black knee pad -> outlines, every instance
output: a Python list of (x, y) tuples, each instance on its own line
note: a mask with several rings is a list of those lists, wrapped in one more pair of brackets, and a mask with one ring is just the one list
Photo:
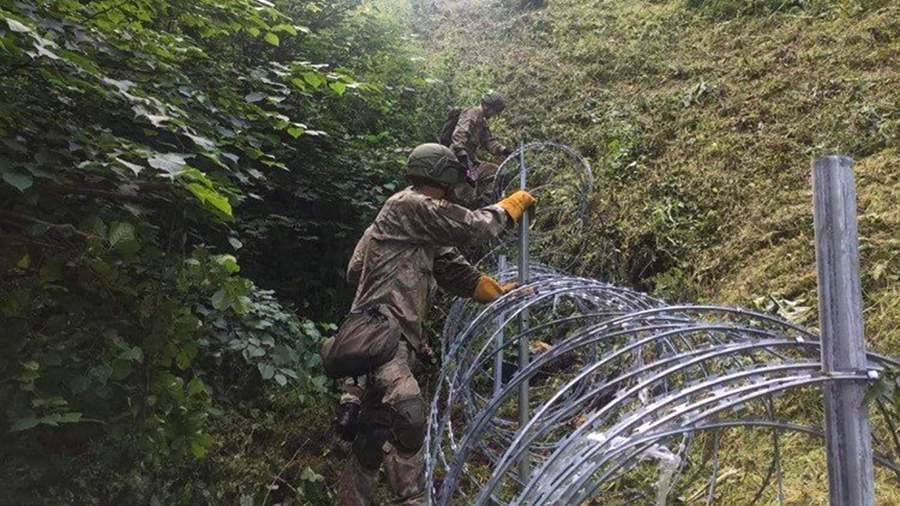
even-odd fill
[(392, 433), (389, 429), (382, 427), (369, 425), (361, 428), (353, 443), (352, 449), (354, 454), (362, 466), (368, 469), (379, 469), (384, 457), (384, 443), (390, 439)]
[(392, 407), (394, 411), (394, 422), (392, 428), (393, 443), (400, 449), (406, 452), (416, 452), (423, 446), (426, 432), (426, 405), (420, 396), (395, 402)]

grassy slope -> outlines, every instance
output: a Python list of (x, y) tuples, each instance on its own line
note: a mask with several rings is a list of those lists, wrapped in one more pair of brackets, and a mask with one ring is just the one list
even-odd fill
[[(493, 85), (510, 95), (511, 107), (495, 128), (501, 135), (557, 140), (575, 146), (592, 160), (598, 180), (595, 207), (597, 245), (582, 269), (621, 282), (635, 284), (673, 298), (751, 305), (761, 295), (816, 306), (809, 163), (816, 154), (845, 153), (855, 158), (858, 180), (868, 338), (873, 348), (887, 352), (900, 352), (900, 282), (900, 198), (900, 8), (900, 2), (863, 10), (851, 6), (717, 19), (679, 2), (556, 0), (540, 11), (522, 13), (475, 1), (444, 8), (422, 25), (433, 34), (428, 41), (439, 75), (463, 92), (462, 100), (472, 101), (478, 90)], [(793, 311), (783, 302), (784, 312), (805, 323), (815, 323), (815, 311)]]
[[(686, 1), (588, 0), (549, 0), (543, 10), (522, 13), (491, 2), (444, 3), (427, 18), (419, 17), (436, 73), (461, 94), (461, 101), (473, 102), (479, 89), (494, 87), (506, 92), (512, 104), (495, 127), (496, 134), (565, 142), (590, 157), (599, 181), (594, 199), (595, 244), (580, 268), (586, 273), (649, 290), (668, 298), (755, 306), (812, 326), (817, 317), (809, 163), (818, 154), (845, 153), (856, 159), (867, 336), (871, 349), (900, 355), (900, 91), (900, 2), (833, 2), (826, 7), (761, 9), (736, 17), (723, 17), (720, 10), (690, 6)], [(824, 459), (818, 444), (792, 435), (785, 493), (791, 504), (823, 504)], [(745, 469), (754, 459), (739, 449), (769, 444), (758, 435), (731, 435), (725, 443), (736, 455), (723, 469)], [(754, 485), (737, 474), (719, 486), (719, 504), (739, 504)], [(878, 484), (887, 504), (900, 504), (900, 484), (882, 475)]]

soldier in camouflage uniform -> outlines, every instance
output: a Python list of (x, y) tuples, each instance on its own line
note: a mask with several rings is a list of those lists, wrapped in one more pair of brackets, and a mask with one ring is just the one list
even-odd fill
[(465, 183), (466, 171), (451, 150), (438, 144), (426, 144), (415, 148), (408, 161), (407, 174), (413, 185), (390, 197), (356, 247), (348, 269), (348, 279), (358, 285), (351, 311), (358, 311), (377, 304), (386, 305), (398, 321), (403, 337), (392, 359), (374, 370), (358, 394), (362, 396), (358, 432), (338, 487), (338, 504), (344, 506), (371, 505), (379, 470), (383, 466), (397, 505), (425, 505), (423, 448), (426, 426), (426, 403), (413, 372), (419, 358), (431, 353), (421, 330), (435, 285), (457, 296), (471, 297), (480, 302), (490, 302), (512, 288), (478, 271), (465, 260), (456, 248), (495, 237), (512, 222), (518, 220), (535, 201), (528, 192), (520, 191), (495, 204), (476, 211), (471, 211), (446, 199), (450, 188)]
[(469, 177), (475, 184), (475, 189), (461, 187), (461, 199), (470, 202), (469, 207), (475, 209), (492, 203), (494, 178), (498, 168), (497, 164), (480, 160), (477, 155), (480, 148), (485, 149), (496, 157), (507, 158), (514, 150), (505, 146), (496, 140), (491, 133), (487, 123), (490, 118), (497, 116), (505, 109), (505, 100), (502, 95), (491, 91), (482, 96), (480, 105), (461, 112), (452, 134), (450, 147), (462, 164), (469, 168)]

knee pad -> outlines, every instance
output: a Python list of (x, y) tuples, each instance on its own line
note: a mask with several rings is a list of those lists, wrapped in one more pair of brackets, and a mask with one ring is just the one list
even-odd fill
[(416, 452), (423, 446), (426, 432), (426, 408), (425, 403), (421, 396), (396, 401), (392, 406), (394, 413), (394, 421), (392, 425), (392, 442), (400, 449), (406, 452)]
[(384, 444), (391, 438), (391, 431), (387, 428), (376, 426), (364, 426), (357, 435), (353, 443), (352, 450), (358, 461), (364, 468), (378, 470), (384, 458)]

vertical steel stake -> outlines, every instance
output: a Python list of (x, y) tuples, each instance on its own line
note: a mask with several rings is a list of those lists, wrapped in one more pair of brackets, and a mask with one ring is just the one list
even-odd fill
[[(496, 353), (494, 363), (494, 386), (493, 393), (495, 397), (502, 389), (503, 379), (502, 375), (503, 361), (503, 351), (504, 331), (502, 326), (504, 317), (502, 316), (497, 319), (497, 324), (498, 328), (495, 340), (495, 349)], [(507, 259), (506, 255), (500, 254), (498, 261), (498, 270), (501, 275), (507, 270)]]
[[(520, 219), (519, 226), (519, 283), (523, 285), (529, 282), (529, 225), (530, 211), (526, 211)], [(529, 382), (525, 381), (520, 385), (518, 406), (519, 414), (519, 426), (524, 427), (529, 419)], [(518, 359), (520, 372), (526, 368), (529, 362), (529, 339), (523, 337), (519, 343)], [(527, 179), (527, 173), (525, 161), (524, 143), (520, 143), (519, 153), (520, 171), (520, 189), (526, 189)], [(527, 481), (530, 473), (529, 466), (528, 453), (526, 450), (519, 464), (519, 471), (520, 479), (523, 483)], [(529, 326), (527, 309), (520, 314), (520, 332), (525, 333)]]
[[(815, 235), (822, 364), (824, 373), (857, 372), (867, 369), (863, 332), (862, 301), (860, 280), (855, 186), (851, 158), (827, 155), (812, 162)], [(874, 506), (874, 483), (870, 425), (864, 399), (867, 384), (861, 382), (837, 381), (824, 384), (824, 398), (830, 503), (834, 506)]]

